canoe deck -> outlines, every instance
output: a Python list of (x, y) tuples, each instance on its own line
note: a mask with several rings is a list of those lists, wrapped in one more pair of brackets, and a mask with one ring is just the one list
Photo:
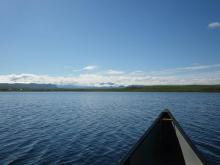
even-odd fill
[(149, 165), (153, 164), (158, 165), (167, 165), (165, 164), (174, 165), (199, 165), (208, 164), (200, 152), (191, 141), (185, 133), (172, 115), (169, 110), (165, 109), (144, 134), (128, 153), (125, 156), (119, 163), (119, 165)]

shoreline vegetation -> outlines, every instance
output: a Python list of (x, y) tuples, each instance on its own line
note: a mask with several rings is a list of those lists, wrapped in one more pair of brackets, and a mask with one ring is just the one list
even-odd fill
[(0, 83), (0, 92), (205, 92), (220, 93), (220, 85), (160, 85), (150, 86), (136, 87), (134, 86), (122, 88), (61, 88), (45, 86), (25, 87), (27, 86), (12, 86), (12, 84), (8, 85), (1, 85)]

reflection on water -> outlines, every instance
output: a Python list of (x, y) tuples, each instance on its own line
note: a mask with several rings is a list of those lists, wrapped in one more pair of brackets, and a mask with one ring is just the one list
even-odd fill
[(220, 129), (219, 125), (220, 117), (219, 109), (220, 105), (220, 94), (214, 93), (116, 93), (99, 93), (93, 92), (89, 93), (71, 92), (61, 92), (55, 93), (0, 93), (0, 164), (98, 164), (116, 164), (135, 143), (151, 124), (164, 108), (168, 108), (191, 139), (202, 152), (211, 164), (220, 164)]

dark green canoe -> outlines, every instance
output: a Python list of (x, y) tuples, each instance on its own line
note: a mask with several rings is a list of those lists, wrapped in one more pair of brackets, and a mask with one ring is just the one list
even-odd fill
[(165, 109), (156, 119), (152, 125), (132, 148), (124, 157), (119, 163), (119, 165), (207, 165), (208, 163), (202, 155), (201, 153), (192, 142), (186, 134), (172, 115), (170, 111)]

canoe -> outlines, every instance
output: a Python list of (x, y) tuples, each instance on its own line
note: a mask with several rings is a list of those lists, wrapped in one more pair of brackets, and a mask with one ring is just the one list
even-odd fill
[(168, 109), (164, 109), (161, 113), (155, 120), (149, 128), (132, 148), (124, 157), (118, 164), (119, 165), (177, 165), (208, 165), (208, 163), (205, 159), (200, 151), (196, 147), (183, 130)]

